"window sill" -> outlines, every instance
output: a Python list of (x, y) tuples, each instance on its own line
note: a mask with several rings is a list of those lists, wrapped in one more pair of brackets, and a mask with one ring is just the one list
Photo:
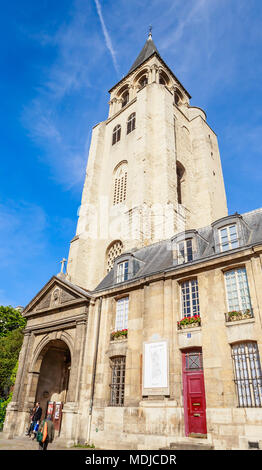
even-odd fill
[(184, 332), (184, 334), (188, 333), (192, 331), (201, 331), (201, 326), (191, 326), (187, 328), (183, 328), (177, 329), (177, 333), (179, 334), (183, 334)]
[(251, 318), (244, 319), (233, 321), (229, 321), (225, 322), (225, 326), (228, 327), (230, 327), (238, 325), (246, 324), (251, 323), (255, 323), (255, 318), (253, 317)]
[(110, 338), (110, 343), (119, 343), (126, 342), (128, 338), (126, 337), (122, 338), (124, 337), (118, 337), (116, 338)]

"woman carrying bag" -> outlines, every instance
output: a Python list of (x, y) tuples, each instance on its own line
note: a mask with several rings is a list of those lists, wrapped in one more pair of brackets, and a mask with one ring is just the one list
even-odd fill
[(49, 414), (48, 417), (42, 421), (41, 425), (39, 428), (37, 435), (37, 440), (39, 443), (39, 450), (47, 450), (48, 443), (52, 442), (54, 438), (54, 425), (52, 421), (51, 422), (51, 417)]

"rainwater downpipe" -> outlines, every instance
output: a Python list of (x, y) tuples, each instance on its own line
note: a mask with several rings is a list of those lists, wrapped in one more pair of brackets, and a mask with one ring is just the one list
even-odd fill
[(102, 301), (102, 297), (99, 298), (98, 316), (97, 327), (96, 342), (94, 359), (93, 366), (92, 382), (91, 387), (91, 393), (89, 409), (88, 425), (87, 444), (90, 444), (90, 438), (91, 426), (92, 418), (93, 402), (95, 386), (96, 370), (97, 363), (98, 349), (99, 341), (100, 325), (101, 319)]

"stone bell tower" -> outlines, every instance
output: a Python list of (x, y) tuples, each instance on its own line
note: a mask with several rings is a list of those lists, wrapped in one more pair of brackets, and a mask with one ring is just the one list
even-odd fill
[(126, 76), (110, 89), (109, 117), (94, 127), (90, 149), (76, 235), (72, 240), (68, 260), (68, 278), (74, 283), (86, 289), (93, 290), (112, 267), (115, 258), (121, 253), (166, 239), (182, 231), (189, 229), (196, 229), (210, 224), (215, 220), (227, 215), (227, 208), (224, 184), (216, 135), (206, 122), (206, 113), (199, 108), (190, 106), (190, 95), (178, 79), (162, 59), (154, 43), (150, 32), (147, 41)]

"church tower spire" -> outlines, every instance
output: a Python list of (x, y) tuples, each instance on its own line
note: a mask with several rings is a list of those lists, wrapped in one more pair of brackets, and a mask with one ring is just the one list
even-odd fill
[(149, 32), (147, 40), (132, 66), (131, 67), (128, 73), (130, 73), (138, 67), (144, 62), (152, 56), (155, 52), (160, 56), (160, 55), (154, 42), (152, 38), (152, 27), (150, 26)]
[(190, 95), (172, 71), (161, 57), (152, 38), (151, 29), (145, 44), (125, 77), (110, 89), (109, 114), (107, 119), (94, 127), (92, 137), (76, 235), (72, 241), (68, 259), (67, 270), (69, 278), (73, 283), (90, 290), (94, 289), (112, 267), (116, 257), (122, 253), (170, 238), (180, 232), (205, 226), (227, 214), (226, 198), (216, 135), (206, 122), (206, 113), (199, 108), (190, 106)]

